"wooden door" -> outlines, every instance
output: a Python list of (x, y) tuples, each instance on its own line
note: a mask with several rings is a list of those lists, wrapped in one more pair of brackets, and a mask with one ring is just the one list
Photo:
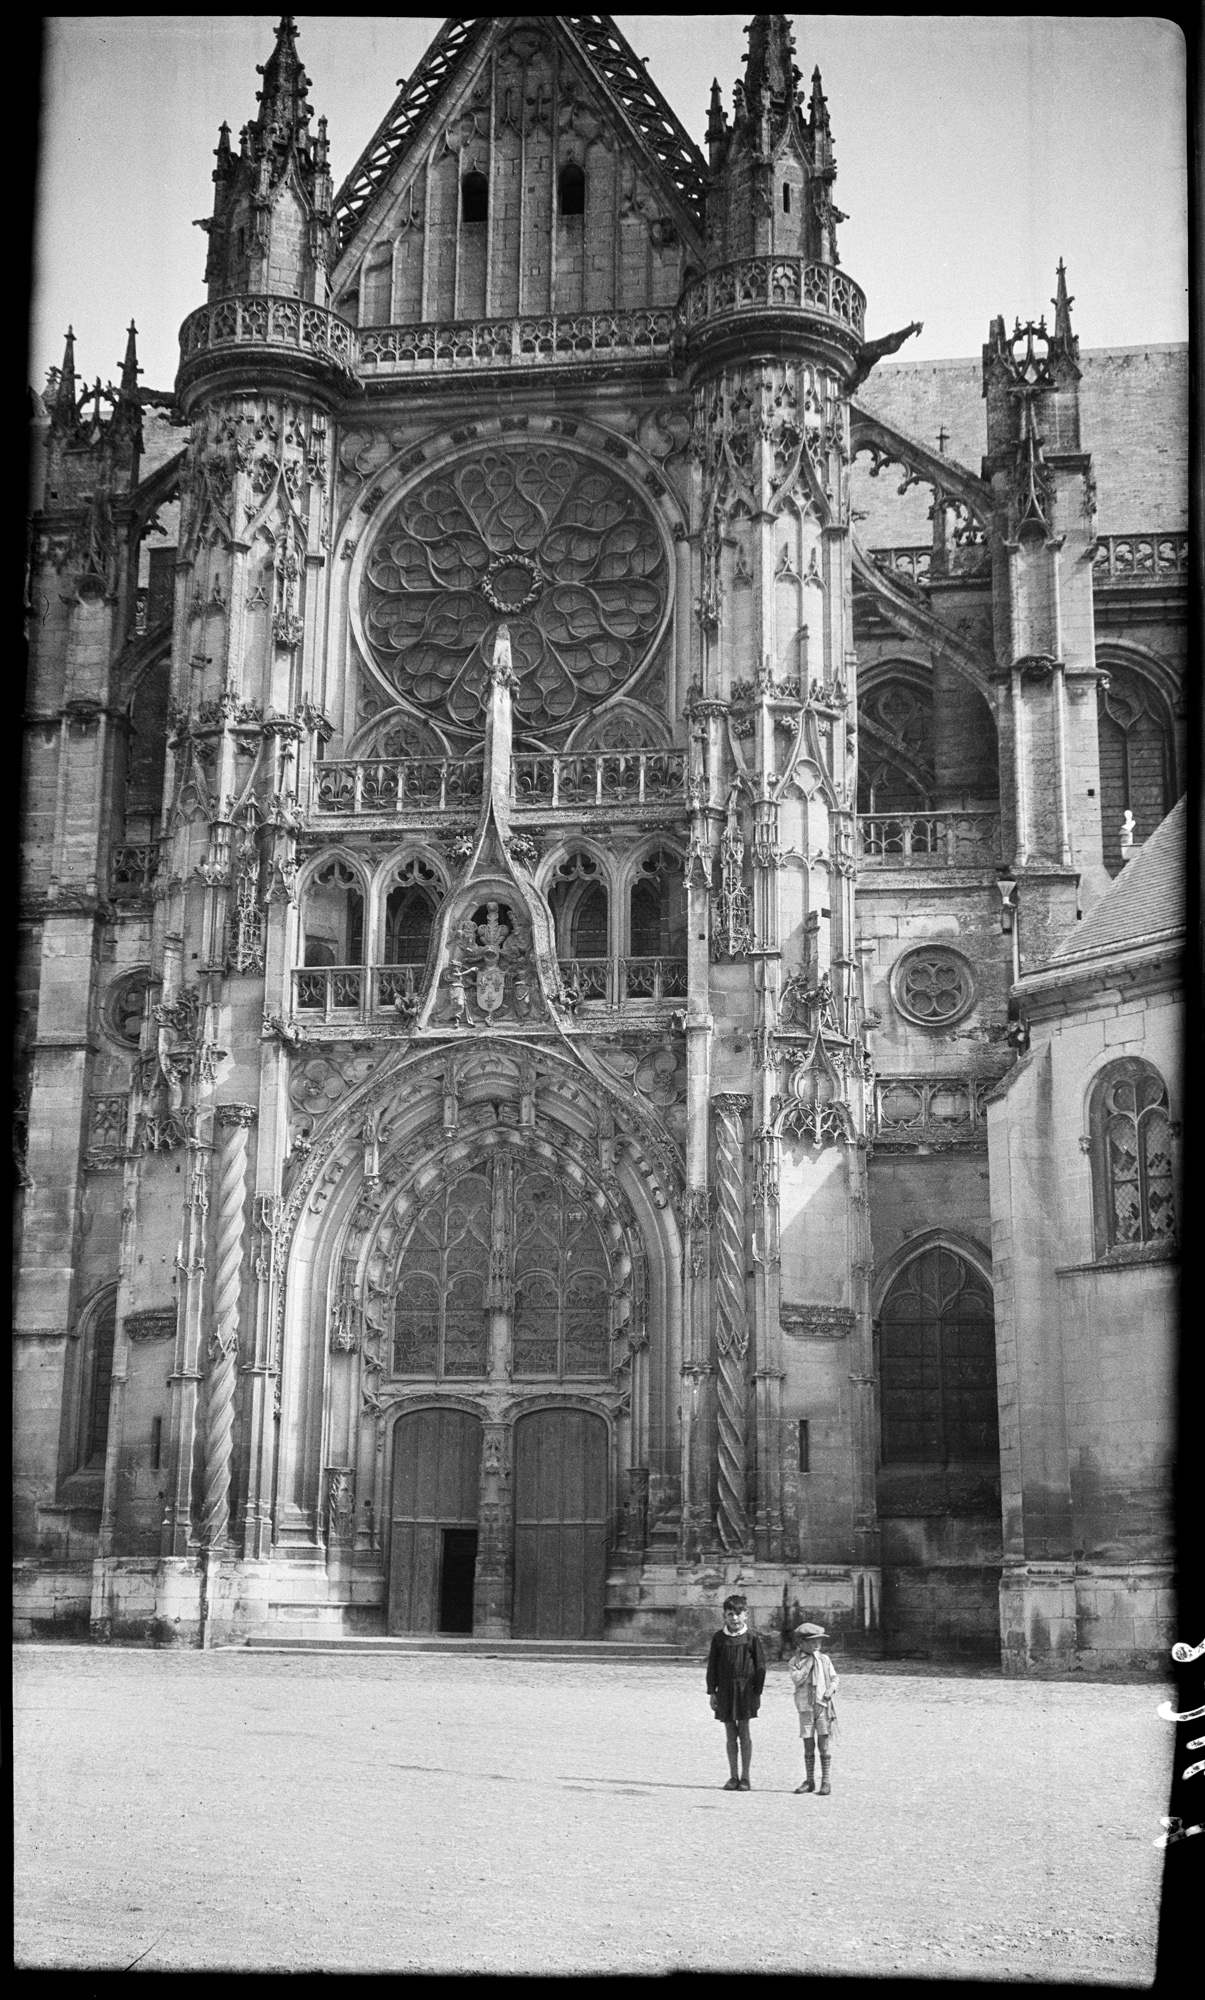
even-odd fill
[(389, 1633), (428, 1632), (440, 1629), (441, 1583), (445, 1528), (477, 1529), (482, 1424), (473, 1414), (453, 1409), (433, 1408), (410, 1413), (399, 1420), (394, 1435), (388, 1622)]
[(588, 1639), (603, 1636), (607, 1538), (607, 1431), (602, 1418), (580, 1410), (558, 1409), (535, 1412), (517, 1421), (514, 1452), (515, 1522), (513, 1633), (516, 1637)]

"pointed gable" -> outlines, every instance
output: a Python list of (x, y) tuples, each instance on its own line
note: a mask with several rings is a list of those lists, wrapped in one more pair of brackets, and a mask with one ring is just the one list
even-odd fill
[(363, 326), (672, 307), (681, 291), (687, 253), (699, 261), (705, 164), (609, 17), (535, 17), (452, 22), (440, 33), (338, 195), (334, 209), (342, 247), (333, 282), (337, 309)]

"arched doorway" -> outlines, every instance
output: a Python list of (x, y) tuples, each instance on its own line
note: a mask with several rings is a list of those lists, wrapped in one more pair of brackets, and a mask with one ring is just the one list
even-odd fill
[(388, 1628), (389, 1634), (437, 1631), (471, 1633), (473, 1625), (473, 1589), (476, 1564), (482, 1424), (471, 1412), (436, 1406), (408, 1413), (399, 1419), (394, 1432)]
[(515, 1428), (514, 1459), (515, 1530), (513, 1635), (517, 1637), (587, 1639), (603, 1637), (606, 1566), (608, 1498), (606, 1425), (598, 1415), (572, 1407), (537, 1410), (519, 1419)]

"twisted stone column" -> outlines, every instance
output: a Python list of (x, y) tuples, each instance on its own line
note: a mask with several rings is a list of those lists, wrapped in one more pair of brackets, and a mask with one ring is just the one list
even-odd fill
[(238, 1335), (247, 1178), (247, 1130), (257, 1114), (253, 1106), (230, 1103), (216, 1107), (216, 1122), (223, 1131), (219, 1170), (216, 1246), (217, 1267), (214, 1296), (214, 1326), (210, 1337), (205, 1446), (202, 1540), (209, 1549), (224, 1547), (228, 1533), (232, 1443), (239, 1348)]
[(711, 1100), (715, 1126), (715, 1182), (716, 1204), (715, 1255), (715, 1308), (718, 1409), (718, 1495), (717, 1528), (722, 1545), (732, 1552), (747, 1544), (746, 1487), (746, 1359), (749, 1337), (746, 1308), (744, 1115), (751, 1107), (751, 1098), (740, 1095), (718, 1095)]

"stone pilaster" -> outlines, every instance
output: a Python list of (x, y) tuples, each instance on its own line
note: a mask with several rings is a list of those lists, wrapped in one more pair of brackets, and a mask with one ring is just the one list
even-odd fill
[(745, 1548), (750, 1540), (747, 1503), (747, 1437), (749, 1321), (746, 1286), (746, 1193), (744, 1119), (752, 1100), (738, 1094), (724, 1094), (711, 1099), (715, 1121), (715, 1170), (716, 1182), (715, 1337), (717, 1380), (717, 1530), (723, 1547), (731, 1552)]

